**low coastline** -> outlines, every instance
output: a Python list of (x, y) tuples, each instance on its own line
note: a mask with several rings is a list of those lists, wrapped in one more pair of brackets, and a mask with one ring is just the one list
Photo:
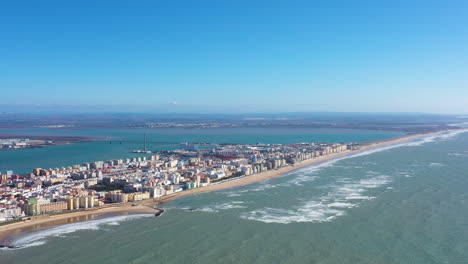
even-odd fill
[(148, 201), (144, 201), (136, 206), (132, 206), (132, 203), (128, 203), (85, 210), (60, 214), (39, 216), (25, 222), (17, 222), (5, 225), (0, 227), (0, 245), (7, 245), (11, 244), (10, 238), (12, 238), (22, 234), (21, 233), (67, 224), (86, 221), (108, 216), (140, 214), (158, 214), (162, 212), (161, 209), (154, 208), (148, 205), (146, 205)]
[[(21, 149), (25, 149), (44, 148), (55, 146), (65, 145), (83, 142), (94, 142), (103, 140), (97, 137), (71, 136), (46, 136), (24, 135), (0, 134), (0, 140), (9, 139), (22, 139), (37, 140), (41, 140), (45, 142), (40, 143), (32, 143), (25, 146), (17, 147), (3, 147), (0, 144), (0, 150), (5, 151), (9, 150), (9, 151)], [(47, 143), (46, 141), (51, 141)]]
[(231, 180), (214, 184), (204, 187), (181, 192), (174, 193), (157, 199), (155, 200), (159, 203), (164, 203), (179, 198), (200, 193), (222, 190), (241, 186), (279, 177), (280, 177), (292, 172), (312, 165), (361, 153), (366, 151), (399, 144), (410, 142), (417, 139), (436, 135), (458, 130), (460, 129), (454, 129), (452, 130), (447, 130), (422, 134), (418, 134), (410, 135), (383, 141), (374, 142), (364, 145), (359, 150), (350, 150), (343, 152), (306, 160), (299, 162), (293, 166), (289, 166), (281, 168), (239, 178), (235, 178)]
[(227, 189), (254, 183), (283, 176), (294, 171), (308, 166), (364, 152), (370, 150), (409, 142), (417, 139), (459, 130), (460, 129), (455, 129), (421, 134), (410, 135), (383, 141), (375, 142), (364, 145), (359, 150), (350, 150), (343, 152), (302, 161), (290, 166), (242, 177), (224, 181), (204, 187), (175, 193), (159, 198), (138, 202), (138, 206), (132, 206), (134, 203), (129, 203), (112, 205), (80, 211), (40, 217), (34, 219), (27, 222), (17, 222), (5, 225), (0, 227), (0, 244), (4, 244), (8, 245), (10, 238), (15, 237), (24, 232), (60, 225), (94, 219), (94, 217), (104, 217), (107, 215), (130, 214), (154, 214), (161, 213), (160, 209), (154, 208), (159, 204), (183, 197), (196, 194)]

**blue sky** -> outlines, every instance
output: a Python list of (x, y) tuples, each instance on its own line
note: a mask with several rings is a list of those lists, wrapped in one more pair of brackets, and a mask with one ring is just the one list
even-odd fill
[(16, 105), (59, 105), (130, 109), (212, 112), (278, 112), (301, 111), (398, 112), (468, 113), (468, 1), (273, 1), (216, 0), (181, 1), (177, 0), (163, 1), (32, 1), (1, 1), (0, 9), (0, 103)]

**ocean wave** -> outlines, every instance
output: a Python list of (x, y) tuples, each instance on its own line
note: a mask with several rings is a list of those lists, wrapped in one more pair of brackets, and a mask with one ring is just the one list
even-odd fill
[(243, 219), (259, 221), (266, 223), (276, 223), (287, 224), (291, 223), (312, 222), (323, 222), (330, 221), (340, 215), (344, 215), (344, 211), (336, 209), (330, 208), (319, 203), (310, 202), (296, 210), (292, 210), (272, 208), (266, 208), (258, 210), (255, 210), (247, 214), (240, 215)]
[(453, 156), (466, 157), (468, 156), (467, 152), (466, 154), (467, 151), (462, 152), (464, 153), (448, 153), (449, 156)]
[(304, 173), (301, 173), (296, 177), (284, 183), (280, 183), (276, 184), (266, 183), (271, 180), (266, 180), (259, 183), (261, 185), (254, 187), (252, 187), (256, 185), (248, 186), (247, 185), (247, 189), (242, 190), (228, 191), (223, 192), (225, 193), (227, 197), (238, 197), (243, 196), (241, 195), (245, 193), (256, 192), (262, 192), (266, 190), (272, 189), (280, 187), (287, 187), (295, 185), (298, 186), (302, 186), (303, 181), (304, 182), (309, 182), (315, 179), (317, 177), (316, 176)]
[(270, 189), (275, 188), (278, 186), (273, 184), (268, 183), (264, 183), (259, 186), (251, 189), (246, 190), (252, 192), (257, 192), (266, 190)]
[(266, 190), (275, 188), (281, 186), (287, 186), (284, 184), (274, 184), (266, 183), (268, 180), (258, 183), (261, 185), (252, 188), (252, 186), (256, 186), (254, 185), (246, 187), (249, 189), (230, 191), (225, 191), (226, 196), (231, 197), (237, 197), (242, 196), (243, 193), (254, 192), (261, 192)]
[[(405, 170), (401, 170), (394, 172), (399, 175), (403, 175), (414, 174), (414, 172), (410, 172)], [(416, 165), (410, 165), (408, 166), (416, 167)]]
[[(369, 189), (377, 188), (390, 183), (391, 179), (389, 176), (381, 175), (377, 172), (370, 170), (365, 173), (369, 178), (364, 179), (357, 181), (352, 181), (348, 178), (343, 178), (336, 181), (343, 184), (335, 185), (333, 190), (326, 195), (313, 200), (304, 202), (299, 206), (288, 209), (271, 208), (269, 207), (241, 214), (241, 217), (245, 219), (259, 221), (267, 223), (280, 223), (287, 224), (297, 222), (328, 222), (340, 216), (345, 215), (347, 209), (358, 206), (362, 202), (376, 198), (365, 194)], [(408, 142), (395, 144), (378, 148), (368, 150), (358, 153), (330, 160), (322, 163), (309, 166), (290, 173), (290, 175), (298, 175), (286, 183), (299, 185), (303, 182), (317, 179), (317, 172), (324, 168), (332, 166), (339, 161), (364, 156), (383, 151), (401, 147), (409, 147), (420, 146), (432, 142), (443, 140), (447, 140), (461, 133), (468, 132), (468, 130), (458, 130), (437, 135), (427, 136)], [(402, 171), (399, 175), (404, 175), (404, 177), (412, 177), (411, 173)], [(360, 165), (377, 165), (374, 163), (363, 163)], [(439, 164), (432, 164), (432, 166), (442, 166)], [(387, 187), (388, 191), (394, 188)], [(274, 185), (277, 187), (282, 185)]]
[(434, 135), (421, 138), (420, 140), (412, 141), (414, 142), (406, 143), (410, 146), (418, 146), (423, 145), (423, 144), (437, 141), (446, 140), (458, 135), (462, 133), (464, 133), (468, 132), (468, 129), (463, 129), (461, 130), (457, 130)]
[(341, 160), (347, 159), (349, 157), (341, 157), (343, 158), (338, 158), (311, 165), (288, 173), (287, 175), (294, 175), (295, 177), (283, 184), (278, 184), (277, 186), (285, 187), (290, 186), (303, 186), (303, 183), (308, 182), (314, 181), (318, 178), (318, 174), (322, 169), (332, 167), (350, 168), (354, 168), (356, 166), (337, 166), (335, 163)]
[(428, 136), (424, 136), (420, 138), (413, 140), (409, 142), (399, 143), (382, 147), (377, 148), (368, 150), (344, 157), (345, 158), (350, 158), (368, 155), (374, 153), (392, 149), (402, 147), (411, 147), (425, 145), (423, 144), (434, 142), (436, 141), (447, 140), (459, 134), (468, 132), (468, 128), (463, 130), (459, 130), (447, 132), (440, 134)]
[(137, 214), (133, 215), (118, 216), (112, 217), (69, 224), (62, 225), (56, 227), (48, 228), (30, 233), (20, 237), (14, 240), (11, 244), (16, 247), (12, 250), (44, 245), (47, 241), (47, 239), (54, 237), (63, 237), (68, 234), (73, 233), (77, 231), (84, 230), (99, 230), (102, 226), (109, 225), (119, 225), (120, 222), (131, 220), (138, 218), (147, 217), (155, 217), (151, 214)]
[(364, 194), (370, 189), (378, 188), (391, 182), (390, 176), (380, 175), (378, 176), (354, 181), (347, 183), (349, 179), (345, 181), (336, 181), (343, 183), (342, 185), (330, 185), (331, 190), (325, 195), (312, 200), (306, 201), (299, 206), (294, 207), (290, 209), (273, 208), (269, 207), (241, 214), (241, 218), (249, 220), (253, 220), (268, 223), (279, 223), (284, 224), (306, 222), (328, 222), (346, 214), (346, 210), (357, 206), (363, 201), (370, 200), (375, 198)]
[(335, 202), (331, 203), (327, 205), (328, 207), (337, 208), (351, 208), (355, 206), (355, 205), (351, 203), (341, 202)]
[(336, 180), (337, 183), (348, 183), (352, 181), (352, 180), (353, 179), (349, 178), (344, 177), (346, 178), (341, 178)]
[(210, 205), (208, 206), (195, 209), (191, 210), (193, 211), (208, 212), (218, 212), (222, 210), (237, 209), (241, 209), (246, 208), (243, 201), (232, 201), (228, 202)]
[[(396, 171), (395, 174), (399, 175), (397, 176), (402, 176), (408, 178), (413, 177), (414, 173), (415, 172), (403, 171)], [(415, 167), (417, 166), (411, 165), (409, 166)]]

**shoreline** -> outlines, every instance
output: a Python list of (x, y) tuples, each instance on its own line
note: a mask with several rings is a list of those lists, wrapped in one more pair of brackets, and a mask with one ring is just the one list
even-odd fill
[(271, 170), (247, 176), (240, 177), (230, 180), (195, 189), (175, 193), (155, 199), (157, 204), (166, 202), (183, 197), (206, 192), (223, 190), (246, 185), (284, 176), (292, 172), (312, 165), (361, 153), (370, 150), (410, 142), (416, 139), (437, 135), (453, 131), (457, 131), (462, 129), (450, 129), (452, 130), (447, 130), (422, 134), (416, 134), (380, 141), (369, 143), (356, 150), (349, 150), (339, 153), (330, 154), (326, 156), (300, 161), (294, 165), (280, 168), (276, 170)]
[(88, 220), (108, 214), (154, 214), (162, 212), (154, 206), (180, 198), (201, 193), (223, 190), (255, 183), (283, 176), (294, 171), (316, 164), (357, 154), (370, 150), (410, 142), (416, 139), (437, 135), (453, 131), (463, 130), (461, 129), (452, 129), (442, 131), (420, 134), (416, 134), (380, 141), (370, 143), (363, 145), (357, 150), (349, 150), (339, 153), (332, 154), (302, 161), (292, 165), (247, 176), (239, 177), (202, 187), (186, 191), (179, 192), (153, 199), (137, 202), (138, 206), (132, 206), (133, 202), (129, 203), (112, 205), (80, 211), (53, 215), (39, 216), (27, 222), (17, 222), (0, 226), (0, 245), (8, 245), (9, 239), (29, 231), (38, 230), (49, 227)]
[(11, 134), (7, 134), (1, 133), (0, 136), (1, 139), (24, 139), (37, 140), (52, 141), (60, 143), (63, 142), (73, 143), (86, 142), (93, 142), (103, 140), (105, 140), (99, 137), (85, 136), (61, 136), (33, 135), (29, 135)]
[(145, 214), (150, 214), (154, 215), (162, 212), (161, 209), (151, 207), (143, 203), (149, 201), (143, 201), (136, 206), (132, 206), (133, 203), (129, 203), (90, 209), (81, 211), (61, 213), (61, 214), (37, 216), (31, 220), (24, 222), (17, 222), (0, 226), (0, 245), (11, 245), (12, 239), (24, 233), (56, 226), (98, 219), (107, 215), (111, 216), (122, 215)]
[(97, 137), (75, 136), (44, 136), (26, 135), (4, 134), (0, 134), (0, 139), (26, 139), (33, 140), (52, 141), (51, 143), (35, 144), (28, 145), (21, 147), (14, 148), (0, 147), (0, 151), (8, 151), (28, 149), (46, 148), (49, 147), (74, 144), (76, 143), (93, 142), (97, 142), (101, 140)]

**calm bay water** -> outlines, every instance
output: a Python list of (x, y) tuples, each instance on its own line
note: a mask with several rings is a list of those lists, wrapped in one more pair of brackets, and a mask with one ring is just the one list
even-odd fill
[(182, 198), (165, 204), (166, 211), (163, 216), (157, 218), (145, 216), (123, 216), (67, 225), (28, 234), (17, 239), (16, 244), (25, 247), (21, 249), (0, 251), (1, 263), (324, 263), (328, 264), (343, 263), (468, 263), (468, 156), (468, 133), (453, 134), (428, 138), (396, 147), (367, 152), (357, 156), (302, 169), (280, 178), (237, 188)]
[[(336, 129), (311, 129), (295, 128), (291, 129), (273, 128), (269, 129), (249, 128), (190, 129), (96, 129), (70, 130), (38, 128), (36, 129), (0, 129), (0, 134), (33, 135), (62, 136), (74, 136), (97, 137), (103, 141), (108, 140), (143, 141), (144, 133), (147, 133), (148, 149), (156, 149), (151, 146), (156, 146), (188, 142), (225, 143), (244, 143), (248, 144), (263, 143), (286, 143), (309, 142), (361, 142), (391, 138), (403, 135), (397, 132)], [(143, 154), (132, 154), (131, 151), (135, 149), (143, 149), (143, 143), (127, 143), (121, 144), (115, 143), (111, 144), (104, 142), (87, 142), (76, 144), (54, 146), (34, 149), (0, 150), (0, 173), (9, 170), (19, 173), (29, 172), (34, 168), (38, 167), (45, 168), (52, 168), (80, 164), (84, 162), (141, 156)]]

